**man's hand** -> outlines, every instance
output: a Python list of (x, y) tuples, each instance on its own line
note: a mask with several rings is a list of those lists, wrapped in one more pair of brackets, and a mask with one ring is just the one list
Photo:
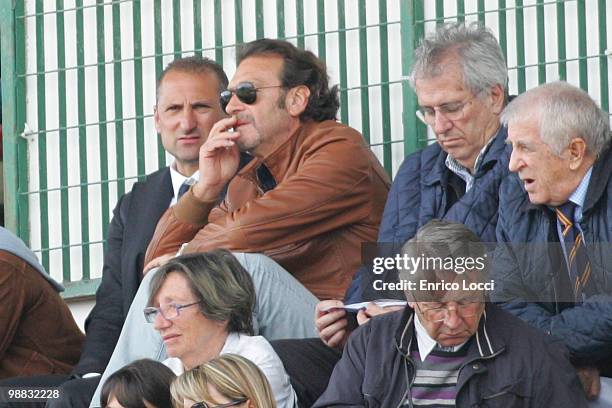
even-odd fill
[(162, 255), (152, 260), (145, 266), (143, 271), (143, 275), (146, 275), (149, 271), (153, 269), (161, 266), (165, 264), (170, 260), (176, 256), (173, 254), (165, 254), (167, 255)]
[(600, 378), (600, 374), (598, 368), (593, 366), (586, 366), (584, 367), (576, 367), (576, 371), (579, 378), (581, 382), (587, 398), (588, 400), (592, 400), (596, 399), (599, 395), (601, 388)]
[(392, 306), (384, 308), (380, 307), (375, 302), (370, 302), (365, 309), (360, 310), (357, 315), (357, 321), (360, 326), (368, 322), (372, 317), (403, 309), (403, 306)]
[(239, 151), (235, 141), (241, 136), (238, 131), (230, 132), (238, 120), (234, 117), (219, 120), (212, 128), (207, 140), (200, 148), (199, 155), (199, 180), (193, 187), (193, 194), (202, 201), (213, 201), (217, 199), (224, 187), (237, 172), (239, 164)]
[(346, 311), (340, 308), (344, 306), (343, 301), (337, 300), (326, 300), (318, 303), (315, 312), (315, 324), (320, 338), (327, 346), (332, 347), (344, 346), (347, 339), (347, 329), (348, 321), (346, 317)]

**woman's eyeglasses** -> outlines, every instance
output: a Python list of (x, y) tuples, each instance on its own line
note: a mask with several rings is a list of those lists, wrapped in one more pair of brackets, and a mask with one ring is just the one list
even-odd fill
[(269, 86), (257, 87), (251, 82), (242, 82), (237, 85), (234, 89), (228, 89), (220, 93), (220, 106), (224, 112), (231, 99), (233, 94), (235, 94), (241, 102), (250, 105), (256, 102), (257, 96), (257, 92), (262, 89), (275, 88), (282, 87), (282, 85)]
[(218, 405), (213, 406), (208, 404), (205, 402), (198, 402), (192, 405), (191, 408), (224, 408), (231, 407), (239, 405), (248, 401), (248, 398), (242, 398), (244, 399), (240, 399), (229, 402), (224, 404)]
[(172, 303), (164, 305), (160, 305), (160, 307), (147, 307), (143, 310), (145, 318), (148, 323), (154, 323), (155, 320), (159, 312), (166, 320), (172, 320), (178, 318), (180, 314), (180, 310), (200, 303), (203, 301), (201, 300), (199, 301), (182, 305), (183, 304)]

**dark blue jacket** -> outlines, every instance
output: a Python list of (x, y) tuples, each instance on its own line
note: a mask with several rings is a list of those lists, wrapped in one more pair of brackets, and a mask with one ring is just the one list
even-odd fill
[(558, 237), (555, 214), (548, 207), (531, 204), (520, 180), (515, 174), (507, 178), (502, 185), (500, 192), (500, 208), (497, 232), (498, 242), (507, 244), (498, 246), (493, 259), (493, 277), (495, 281), (495, 290), (492, 295), (493, 300), (507, 302), (503, 307), (535, 326), (562, 339), (569, 349), (573, 361), (579, 364), (597, 364), (608, 376), (612, 371), (612, 290), (612, 187), (612, 148), (608, 147), (594, 165), (583, 209), (582, 228), (588, 256), (592, 267), (591, 282), (594, 293), (582, 304), (576, 305), (572, 302), (573, 295)]
[[(567, 358), (567, 352), (563, 345), (489, 303), (469, 346), (466, 361), (461, 367), (458, 378), (457, 407), (539, 408), (543, 407), (568, 408), (586, 407), (585, 397), (574, 370)], [(390, 313), (376, 317), (357, 329), (351, 336), (341, 359), (334, 369), (328, 387), (313, 407), (375, 407), (396, 408), (410, 395), (408, 385), (414, 380), (415, 368), (410, 353), (414, 329), (412, 309), (408, 308), (403, 312)]]
[[(393, 182), (388, 196), (379, 231), (378, 242), (382, 244), (378, 256), (390, 256), (409, 239), (413, 237), (418, 229), (433, 219), (443, 219), (465, 224), (484, 242), (495, 242), (495, 231), (498, 214), (498, 194), (502, 179), (508, 175), (510, 148), (506, 145), (507, 129), (501, 127), (485, 154), (480, 168), (476, 174), (473, 187), (457, 200), (453, 200), (448, 179), (454, 174), (444, 165), (447, 155), (437, 143), (429, 146), (408, 156), (402, 164)], [(361, 283), (361, 296), (354, 290), (350, 290), (346, 302), (354, 302), (385, 297), (404, 299), (403, 293), (373, 291), (372, 286), (373, 280), (378, 279), (388, 282), (394, 282), (398, 279), (396, 271), (380, 275), (374, 275), (369, 267), (362, 267), (354, 278)]]

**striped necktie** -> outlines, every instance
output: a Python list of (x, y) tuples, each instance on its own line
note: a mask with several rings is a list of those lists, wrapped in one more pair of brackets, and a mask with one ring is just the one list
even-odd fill
[(591, 274), (591, 266), (587, 256), (582, 231), (574, 224), (574, 214), (576, 205), (572, 202), (568, 202), (555, 209), (556, 214), (561, 226), (563, 239), (570, 279), (573, 287), (574, 297), (576, 302), (581, 302)]

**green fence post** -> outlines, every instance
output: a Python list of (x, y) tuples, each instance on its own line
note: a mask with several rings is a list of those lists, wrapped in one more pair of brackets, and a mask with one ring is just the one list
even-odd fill
[[(99, 138), (100, 160), (101, 200), (102, 199), (101, 213), (102, 227), (102, 236), (106, 237), (110, 219), (109, 214), (110, 199), (109, 194), (108, 138), (107, 131), (106, 93), (107, 93), (106, 81), (105, 52), (104, 7), (103, 0), (96, 0), (96, 12), (97, 46), (97, 57), (98, 101)], [(106, 240), (103, 245), (106, 250)]]
[[(15, 71), (24, 69), (23, 49), (17, 51), (16, 46), (17, 37), (23, 39), (23, 20), (17, 22), (15, 18), (16, 10), (13, 6), (13, 0), (0, 0), (0, 46), (2, 89), (2, 104), (4, 168), (4, 206), (5, 226), (10, 230), (21, 236), (19, 221), (28, 217), (27, 211), (23, 214), (19, 214), (19, 176), (20, 164), (18, 158), (23, 157), (18, 154), (18, 146), (27, 144), (18, 134), (23, 130), (23, 120), (18, 122), (18, 113), (24, 116), (25, 108), (20, 102), (24, 102), (23, 87), (23, 78), (18, 79)], [(17, 2), (18, 6), (23, 14), (23, 2)], [(19, 94), (22, 99), (18, 99)]]
[[(58, 101), (57, 106), (59, 117), (59, 129), (58, 134), (59, 138), (60, 160), (60, 192), (61, 219), (62, 267), (63, 282), (70, 281), (71, 272), (70, 251), (70, 214), (68, 179), (68, 160), (67, 113), (66, 76), (66, 56), (65, 25), (64, 0), (56, 0), (56, 6), (57, 14), (56, 21), (57, 43), (56, 51), (57, 53), (58, 75)], [(46, 137), (50, 133), (45, 132), (44, 134), (40, 134), (39, 137)]]

